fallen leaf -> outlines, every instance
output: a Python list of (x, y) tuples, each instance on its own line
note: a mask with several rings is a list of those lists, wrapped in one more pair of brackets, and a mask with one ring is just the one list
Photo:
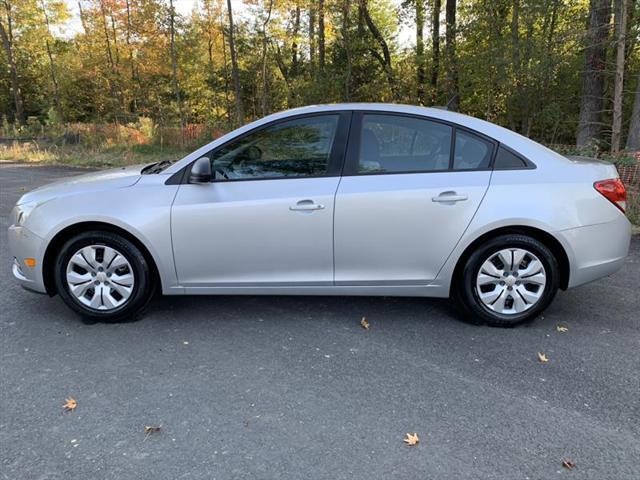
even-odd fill
[(362, 317), (360, 324), (364, 329), (368, 330), (370, 327), (370, 325), (366, 318), (367, 317)]
[(559, 324), (556, 328), (558, 332), (567, 332), (569, 330), (567, 326)]
[(64, 410), (67, 411), (72, 411), (77, 407), (77, 403), (76, 400), (70, 397), (66, 399), (66, 403), (63, 406)]
[(145, 426), (144, 429), (144, 433), (147, 434), (156, 433), (160, 431), (161, 430), (161, 426)]
[(573, 469), (575, 467), (575, 463), (568, 459), (564, 459), (562, 462), (562, 466), (565, 468), (569, 469)]
[(417, 433), (412, 434), (408, 433), (407, 432), (406, 437), (403, 441), (408, 445), (411, 446), (415, 446), (420, 441), (418, 436)]
[(545, 354), (540, 352), (538, 352), (538, 357), (539, 361), (543, 363), (547, 363), (549, 360)]
[(161, 428), (161, 426), (145, 426), (144, 429), (145, 436), (143, 441), (146, 441), (147, 439), (151, 434), (160, 432)]

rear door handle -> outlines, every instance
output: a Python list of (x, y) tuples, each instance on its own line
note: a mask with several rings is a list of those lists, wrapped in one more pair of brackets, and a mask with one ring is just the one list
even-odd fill
[(454, 191), (448, 191), (440, 193), (438, 196), (432, 198), (432, 201), (442, 203), (455, 202), (464, 201), (468, 200), (468, 196), (465, 194), (458, 194)]
[(311, 200), (302, 200), (293, 205), (288, 208), (292, 211), (310, 211), (321, 210), (325, 208), (325, 206), (321, 204), (317, 204)]

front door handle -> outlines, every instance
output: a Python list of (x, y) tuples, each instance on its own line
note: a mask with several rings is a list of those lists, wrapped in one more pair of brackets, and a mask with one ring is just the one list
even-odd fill
[(468, 200), (468, 196), (465, 194), (458, 194), (454, 191), (448, 191), (440, 193), (438, 196), (432, 198), (432, 201), (442, 203), (455, 202), (464, 201)]
[(317, 204), (311, 200), (302, 200), (293, 205), (288, 208), (292, 211), (310, 211), (321, 210), (325, 208), (325, 206), (321, 204)]

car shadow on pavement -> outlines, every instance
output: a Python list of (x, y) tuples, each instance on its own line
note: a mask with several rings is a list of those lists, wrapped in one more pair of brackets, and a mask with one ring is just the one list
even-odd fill
[(303, 320), (342, 321), (360, 322), (364, 316), (369, 320), (383, 319), (387, 322), (397, 320), (423, 322), (461, 322), (462, 318), (448, 299), (406, 297), (326, 296), (260, 296), (179, 296), (167, 297), (159, 296), (153, 300), (141, 316), (140, 320), (156, 321), (163, 318), (179, 319), (190, 323), (195, 321), (232, 322), (260, 319), (264, 321), (295, 322)]

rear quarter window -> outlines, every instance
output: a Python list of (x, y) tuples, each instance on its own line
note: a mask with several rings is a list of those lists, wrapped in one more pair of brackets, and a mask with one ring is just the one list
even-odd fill
[(513, 169), (530, 168), (531, 166), (524, 158), (512, 151), (502, 146), (500, 146), (496, 155), (494, 166), (494, 169)]

